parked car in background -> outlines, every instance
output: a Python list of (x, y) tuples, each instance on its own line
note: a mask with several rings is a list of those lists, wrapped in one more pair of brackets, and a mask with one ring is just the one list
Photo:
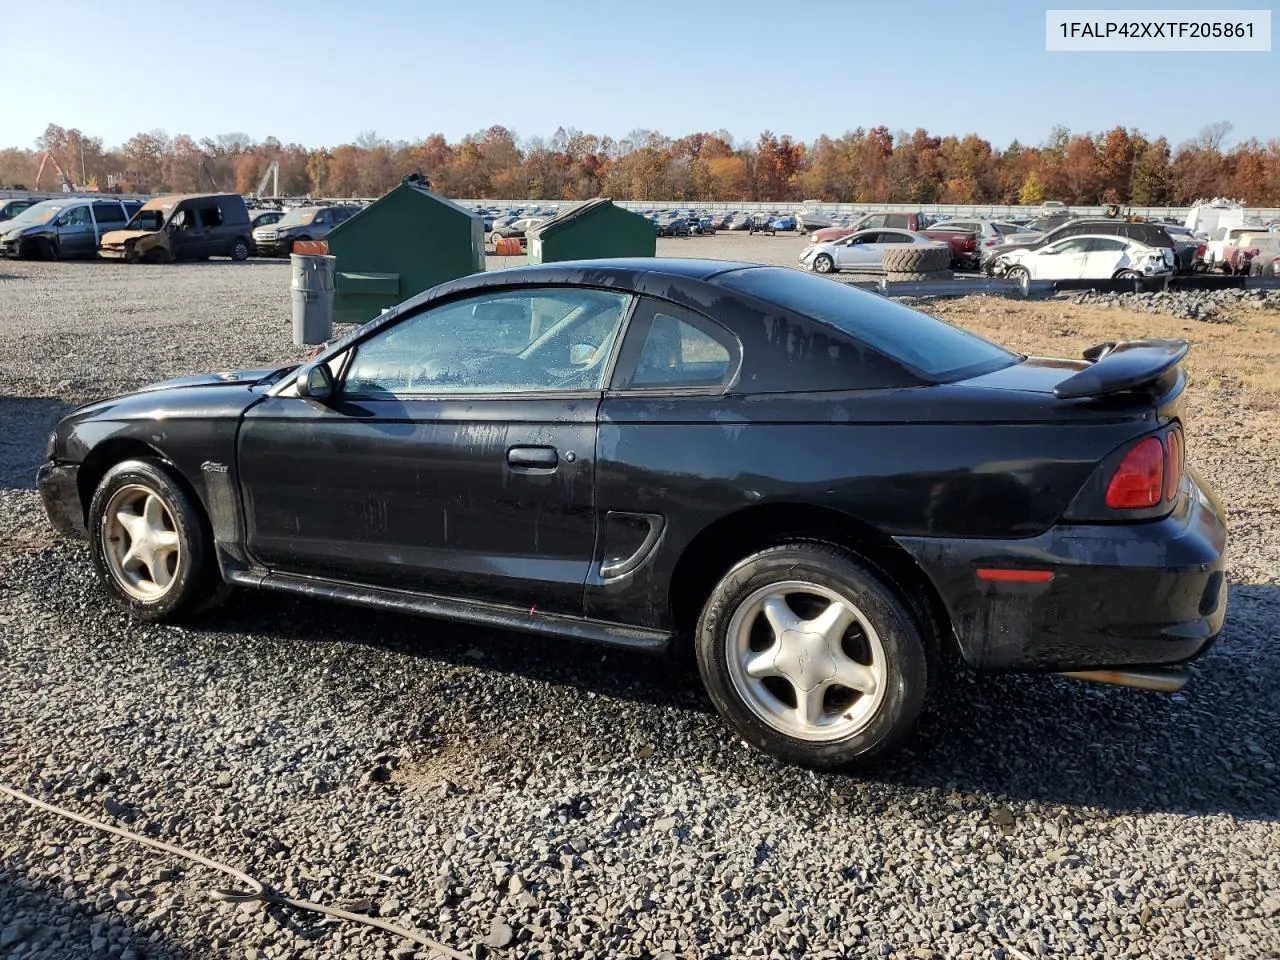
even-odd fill
[(884, 227), (915, 232), (920, 232), (928, 228), (928, 218), (919, 213), (877, 213), (873, 212), (860, 215), (848, 221), (847, 225), (824, 228), (811, 232), (810, 236), (813, 243), (830, 242), (842, 239), (860, 230)]
[(1257, 224), (1229, 227), (1218, 227), (1207, 242), (1204, 259), (1207, 270), (1226, 269), (1226, 254), (1227, 248), (1236, 244), (1243, 239), (1247, 240), (1253, 235), (1267, 232), (1263, 226)]
[[(1102, 671), (1091, 678), (1178, 689), (1225, 622), (1226, 510), (1184, 458), (1184, 340), (1100, 343), (1079, 359), (1028, 358), (894, 301), (784, 267), (640, 257), (479, 273), (434, 287), (344, 336), (301, 366), (188, 376), (76, 408), (54, 428), (36, 483), (53, 528), (88, 542), (67, 559), (92, 564), (102, 597), (141, 622), (178, 621), (220, 598), (223, 583), (302, 596), (310, 606), (334, 600), (538, 634), (527, 655), (567, 638), (658, 654), (687, 638), (711, 702), (739, 739), (788, 761), (826, 768), (881, 759), (904, 744), (952, 659), (980, 671)], [(80, 603), (86, 588), (68, 576), (47, 586)], [(599, 701), (581, 709), (624, 711), (627, 703)], [(300, 643), (294, 657), (324, 656)]]
[(1007, 222), (982, 219), (969, 219), (951, 218), (936, 222), (930, 226), (928, 234), (938, 238), (936, 232), (950, 231), (969, 232), (975, 234), (977, 253), (976, 262), (971, 262), (971, 266), (979, 267), (984, 265), (993, 251), (1006, 237), (1022, 233), (1022, 228)]
[(1159, 224), (1174, 243), (1178, 272), (1190, 272), (1204, 268), (1204, 258), (1207, 248), (1205, 241), (1197, 236), (1189, 229), (1177, 222), (1165, 222)]
[(1040, 249), (1072, 236), (1091, 235), (1115, 236), (1134, 240), (1146, 246), (1169, 250), (1168, 262), (1175, 270), (1179, 261), (1176, 243), (1161, 224), (1145, 221), (1134, 221), (1112, 218), (1072, 219), (1045, 234), (1028, 236), (1021, 234), (1015, 234), (1005, 237), (1000, 244), (992, 249), (992, 255), (987, 264), (987, 272), (995, 276), (1001, 276), (1008, 261), (1005, 254), (1022, 249)]
[(11, 219), (0, 223), (0, 254), (7, 257), (38, 258), (55, 260), (65, 258), (91, 258), (97, 255), (100, 241), (112, 231), (124, 226), (142, 203), (138, 200), (60, 198), (36, 203)]
[(1250, 276), (1270, 278), (1280, 278), (1280, 236), (1275, 236), (1259, 243), (1256, 254), (1249, 260), (1248, 271)]
[(938, 247), (946, 246), (943, 242), (931, 239), (919, 233), (893, 230), (874, 229), (860, 231), (836, 241), (812, 243), (801, 251), (798, 260), (807, 268), (817, 273), (828, 273), (844, 271), (875, 274), (883, 272), (883, 256), (886, 250), (919, 245)]
[(15, 198), (17, 199), (0, 200), (0, 222), (6, 221), (11, 219), (40, 201), (33, 198)]
[(1168, 248), (1148, 246), (1136, 240), (1114, 235), (1084, 235), (1069, 237), (1037, 248), (1018, 248), (1003, 254), (1004, 263), (1003, 276), (1014, 280), (1115, 279), (1166, 276), (1174, 271), (1173, 251)]
[(659, 237), (687, 237), (691, 235), (691, 229), (689, 221), (683, 217), (666, 217), (656, 221), (655, 231)]
[(112, 231), (102, 238), (99, 250), (101, 256), (133, 262), (172, 262), (182, 260), (201, 260), (216, 256), (244, 261), (253, 253), (249, 215), (243, 198), (235, 193), (172, 195), (154, 198), (142, 206), (124, 228)]
[(1259, 252), (1262, 243), (1275, 236), (1264, 229), (1260, 228), (1242, 234), (1225, 247), (1220, 265), (1222, 272), (1229, 275), (1238, 274), (1248, 275), (1250, 262)]
[(543, 216), (536, 217), (525, 217), (512, 220), (499, 227), (496, 222), (494, 228), (491, 232), (491, 236), (495, 241), (500, 238), (519, 239), (524, 244), (527, 240), (527, 233), (550, 218)]
[(742, 231), (749, 230), (752, 224), (752, 215), (744, 212), (733, 213), (723, 229), (731, 231)]
[(251, 234), (259, 255), (287, 257), (291, 254), (294, 242), (324, 239), (333, 228), (360, 212), (362, 207), (355, 205), (322, 206), (300, 207), (289, 211), (275, 224), (257, 228)]
[(1060, 201), (1046, 200), (1040, 206), (1038, 213), (1038, 217), (1054, 217), (1070, 215), (1070, 211), (1066, 204)]
[(786, 232), (795, 231), (799, 228), (797, 218), (793, 215), (781, 215), (772, 217), (770, 225), (772, 232)]

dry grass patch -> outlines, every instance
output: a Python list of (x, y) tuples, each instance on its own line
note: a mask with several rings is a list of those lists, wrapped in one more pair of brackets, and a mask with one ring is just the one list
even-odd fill
[(971, 296), (925, 308), (931, 312), (1017, 351), (1034, 355), (1077, 357), (1090, 345), (1110, 340), (1150, 337), (1177, 337), (1189, 340), (1193, 346), (1186, 362), (1192, 386), (1211, 390), (1224, 389), (1244, 391), (1246, 405), (1259, 410), (1280, 410), (1280, 312), (1240, 306), (1227, 313), (1230, 323), (1207, 323), (1142, 312), (1091, 305), (1076, 305), (1067, 300), (1028, 302)]

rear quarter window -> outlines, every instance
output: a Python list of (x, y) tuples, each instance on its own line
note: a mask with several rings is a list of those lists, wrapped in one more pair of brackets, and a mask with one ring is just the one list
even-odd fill
[(757, 267), (731, 271), (715, 278), (714, 283), (834, 327), (852, 339), (897, 362), (927, 382), (942, 383), (974, 376), (1020, 362), (1021, 356), (966, 331), (893, 301), (842, 283), (785, 268)]

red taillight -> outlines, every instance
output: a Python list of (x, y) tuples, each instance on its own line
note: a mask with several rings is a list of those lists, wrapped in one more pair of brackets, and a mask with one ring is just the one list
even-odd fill
[(1164, 496), (1166, 500), (1172, 501), (1176, 498), (1184, 468), (1185, 458), (1184, 442), (1181, 430), (1175, 427), (1167, 435), (1167, 460), (1165, 470), (1165, 483)]
[(1164, 472), (1165, 450), (1159, 438), (1153, 436), (1144, 439), (1138, 443), (1126, 454), (1113, 475), (1107, 489), (1105, 500), (1107, 507), (1115, 509), (1130, 509), (1151, 507), (1160, 503), (1164, 487)]

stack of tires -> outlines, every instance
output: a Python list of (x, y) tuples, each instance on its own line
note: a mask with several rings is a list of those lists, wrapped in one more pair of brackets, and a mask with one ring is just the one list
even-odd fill
[(952, 273), (950, 269), (951, 249), (946, 243), (934, 246), (919, 245), (905, 246), (888, 249), (882, 255), (882, 265), (886, 280), (890, 282), (915, 282), (952, 279)]

